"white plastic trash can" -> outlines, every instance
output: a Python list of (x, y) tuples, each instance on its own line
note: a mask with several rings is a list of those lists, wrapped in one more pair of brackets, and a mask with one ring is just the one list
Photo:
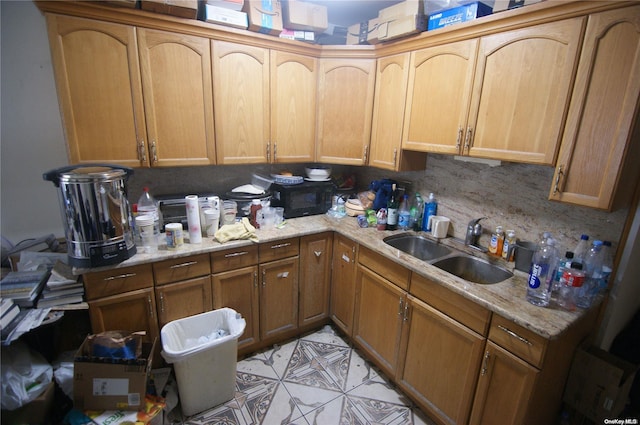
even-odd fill
[[(222, 308), (167, 323), (161, 330), (162, 356), (169, 363), (173, 364), (178, 386), (178, 391), (183, 414), (189, 416), (211, 408), (232, 399), (235, 391), (237, 356), (237, 341), (244, 331), (247, 322), (234, 310), (229, 308)], [(219, 332), (226, 334), (220, 337)]]

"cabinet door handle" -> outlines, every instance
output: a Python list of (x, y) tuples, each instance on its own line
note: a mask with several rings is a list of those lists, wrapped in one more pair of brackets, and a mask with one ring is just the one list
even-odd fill
[(146, 151), (145, 143), (144, 140), (140, 140), (139, 144), (138, 145), (138, 150), (140, 162), (143, 164), (147, 162)]
[(114, 276), (110, 276), (103, 279), (105, 281), (109, 281), (121, 279), (125, 279), (130, 277), (134, 277), (138, 274), (134, 273), (127, 273), (123, 274)]
[(321, 251), (314, 251), (314, 253), (316, 257), (320, 257), (321, 256), (323, 252)]
[(404, 322), (408, 321), (409, 309), (409, 304), (407, 300), (405, 303), (403, 316), (403, 320)]
[(270, 144), (268, 141), (266, 144), (266, 155), (267, 163), (270, 162)]
[(272, 244), (271, 249), (276, 249), (283, 248), (289, 246), (291, 246), (291, 243), (283, 243), (281, 244), (273, 245)]
[(240, 252), (236, 252), (227, 254), (226, 253), (224, 257), (227, 258), (231, 258), (246, 255), (248, 254), (248, 251), (244, 251)]
[(266, 286), (266, 270), (263, 270), (262, 273), (262, 285), (263, 287)]
[(519, 335), (513, 331), (501, 325), (497, 325), (499, 329), (505, 332), (509, 335), (530, 346), (534, 345), (527, 339)]
[(463, 134), (463, 128), (460, 126), (459, 125), (458, 132), (456, 142), (456, 151), (460, 152), (460, 148), (462, 140)]
[(146, 298), (148, 299), (148, 303), (149, 315), (151, 319), (154, 319), (154, 306), (153, 306), (151, 297), (150, 295)]
[(490, 356), (490, 353), (488, 349), (485, 354), (483, 362), (483, 366), (481, 370), (481, 374), (482, 376), (486, 375), (486, 374), (488, 370), (488, 364)]
[(184, 267), (188, 267), (194, 265), (195, 265), (199, 262), (195, 261), (190, 261), (188, 262), (177, 264), (170, 266), (171, 269), (175, 269)]
[(398, 316), (402, 316), (403, 310), (403, 300), (401, 297), (399, 300), (399, 305)]
[(395, 148), (393, 152), (393, 161), (394, 169), (397, 165), (397, 148)]
[(156, 143), (155, 141), (152, 141), (151, 146), (151, 152), (152, 160), (152, 164), (154, 164), (158, 162), (158, 158), (157, 154)]
[(274, 142), (273, 153), (273, 162), (277, 162), (277, 144), (278, 143)]
[(560, 187), (559, 189), (560, 181), (563, 175), (563, 171), (562, 169), (563, 165), (559, 165), (557, 169), (556, 177), (554, 185), (553, 194), (560, 192)]
[(363, 164), (365, 164), (367, 163), (368, 149), (368, 145), (364, 146), (363, 160)]
[(254, 287), (257, 288), (258, 286), (258, 282), (257, 271), (254, 271)]
[(165, 312), (164, 301), (164, 297), (162, 291), (160, 294), (160, 312), (163, 313)]
[(471, 146), (472, 136), (472, 131), (473, 131), (471, 127), (468, 127), (465, 139), (465, 143), (463, 151), (464, 154), (464, 150), (466, 150), (468, 154), (468, 152)]

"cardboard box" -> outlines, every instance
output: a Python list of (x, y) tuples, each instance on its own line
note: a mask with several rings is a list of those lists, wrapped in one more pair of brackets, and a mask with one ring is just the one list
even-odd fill
[(278, 37), (285, 39), (310, 42), (315, 42), (315, 33), (311, 31), (293, 30), (284, 28)]
[(49, 412), (53, 405), (55, 392), (55, 382), (50, 382), (42, 394), (29, 403), (13, 411), (2, 410), (1, 415), (3, 425), (23, 424), (41, 424), (48, 423), (50, 419)]
[(103, 0), (104, 3), (116, 6), (131, 8), (136, 8), (138, 3), (137, 0)]
[(283, 8), (284, 27), (288, 29), (318, 32), (324, 32), (328, 27), (328, 20), (327, 7), (315, 4), (293, 0), (290, 0), (284, 3)]
[(380, 22), (377, 28), (378, 40), (381, 41), (388, 41), (425, 31), (427, 28), (427, 22), (426, 15), (419, 15), (405, 16)]
[(244, 4), (244, 0), (206, 0), (206, 4), (213, 6), (220, 7), (237, 11), (242, 11)]
[(565, 389), (564, 398), (566, 403), (591, 420), (597, 423), (603, 423), (605, 419), (614, 419), (623, 411), (630, 389), (639, 366), (623, 360), (597, 347), (589, 346), (581, 346), (576, 352)]
[(424, 2), (421, 0), (405, 0), (405, 1), (383, 9), (379, 10), (378, 14), (378, 18), (382, 21), (387, 21), (394, 18), (418, 15), (424, 15)]
[(283, 24), (281, 4), (279, 0), (245, 0), (243, 11), (248, 14), (249, 25), (248, 29), (252, 31), (267, 34), (278, 36), (284, 28)]
[(123, 360), (98, 358), (90, 355), (88, 340), (86, 339), (76, 353), (74, 361), (74, 379), (73, 383), (74, 399), (74, 408), (81, 410), (133, 410), (137, 411), (144, 407), (147, 382), (152, 365), (152, 361), (156, 340), (151, 344), (143, 342), (142, 355), (134, 360)]
[(248, 29), (248, 18), (246, 13), (226, 8), (219, 7), (206, 4), (205, 7), (205, 21), (207, 22), (224, 25), (237, 28), (244, 29)]
[(369, 32), (369, 21), (365, 21), (349, 26), (347, 30), (347, 37), (346, 44), (350, 45), (367, 44), (367, 39)]
[(198, 0), (141, 0), (140, 3), (141, 9), (157, 13), (165, 14), (185, 18), (196, 19), (198, 11)]
[(524, 6), (541, 2), (543, 0), (495, 0), (493, 8), (493, 13), (510, 9), (512, 9)]
[(473, 2), (468, 4), (440, 11), (429, 15), (428, 22), (428, 30), (431, 30), (445, 27), (451, 25), (476, 19), (476, 18), (488, 15), (492, 13), (492, 8), (489, 6), (481, 2)]

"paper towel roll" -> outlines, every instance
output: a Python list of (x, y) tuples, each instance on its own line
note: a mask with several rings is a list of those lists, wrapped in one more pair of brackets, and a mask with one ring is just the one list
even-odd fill
[(189, 238), (191, 243), (197, 244), (202, 242), (202, 233), (200, 219), (199, 201), (197, 195), (189, 195), (185, 197), (186, 203), (186, 212), (188, 227)]

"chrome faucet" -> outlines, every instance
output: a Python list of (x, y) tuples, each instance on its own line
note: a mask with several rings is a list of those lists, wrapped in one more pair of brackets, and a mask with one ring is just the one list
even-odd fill
[(482, 217), (475, 219), (471, 220), (468, 224), (465, 241), (465, 245), (484, 251), (486, 250), (478, 245), (478, 240), (482, 233), (482, 226), (479, 221), (488, 217)]

